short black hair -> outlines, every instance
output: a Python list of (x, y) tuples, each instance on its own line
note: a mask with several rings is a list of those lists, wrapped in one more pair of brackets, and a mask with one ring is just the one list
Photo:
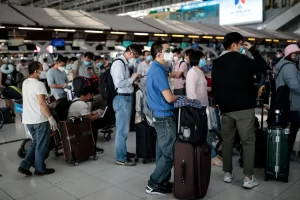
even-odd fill
[(145, 51), (144, 50), (142, 54), (144, 57), (146, 53), (149, 52), (150, 54), (150, 51), (146, 50)]
[(142, 51), (140, 46), (137, 44), (133, 44), (129, 45), (126, 49), (125, 52), (130, 52), (131, 51), (137, 56), (138, 56), (142, 55)]
[(150, 51), (153, 58), (154, 60), (157, 56), (157, 54), (162, 52), (163, 48), (163, 44), (168, 44), (168, 42), (164, 40), (160, 40), (162, 41), (157, 41), (152, 44), (151, 49)]
[(68, 59), (67, 57), (59, 56), (56, 61), (57, 63), (61, 63), (62, 62), (67, 63)]
[(47, 62), (48, 59), (45, 57), (44, 59), (43, 57), (43, 62)]
[(90, 92), (90, 94), (94, 94), (94, 91), (91, 86), (84, 86), (80, 91), (80, 96), (83, 95), (84, 95), (84, 96), (89, 94)]
[(101, 60), (103, 60), (103, 58), (99, 56), (95, 56), (94, 59), (94, 61)]
[(192, 52), (191, 53), (189, 58), (190, 62), (190, 66), (199, 66), (199, 62), (200, 60), (204, 55), (204, 53), (200, 51), (194, 51)]
[(71, 61), (73, 61), (74, 62), (78, 60), (77, 57), (72, 57), (68, 60)]
[(236, 32), (231, 32), (227, 34), (226, 34), (224, 38), (223, 45), (226, 51), (227, 50), (231, 47), (231, 45), (234, 43), (239, 43), (239, 42), (244, 40), (244, 38), (240, 33)]
[(84, 58), (85, 57), (92, 59), (94, 58), (94, 54), (91, 52), (87, 52), (84, 54)]
[(37, 62), (38, 61), (34, 61), (30, 63), (29, 64), (28, 69), (29, 75), (31, 75), (35, 73), (35, 71), (39, 70), (41, 66), (41, 63)]
[(277, 50), (278, 53), (282, 53), (283, 55), (283, 51), (280, 49)]
[(27, 60), (23, 59), (19, 62), (23, 63), (26, 62), (26, 61)]
[(174, 53), (181, 54), (182, 49), (178, 48), (176, 48), (171, 52)]
[(187, 56), (191, 56), (189, 55), (196, 50), (193, 49), (189, 49), (185, 51), (185, 55)]

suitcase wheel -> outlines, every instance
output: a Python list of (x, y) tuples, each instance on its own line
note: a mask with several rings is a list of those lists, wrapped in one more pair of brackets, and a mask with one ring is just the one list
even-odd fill
[(139, 162), (139, 158), (137, 156), (135, 159), (135, 162)]
[(26, 150), (23, 148), (19, 148), (17, 153), (20, 158), (25, 158), (26, 154)]
[(265, 175), (264, 178), (265, 181), (269, 181), (267, 180), (269, 179), (267, 175)]
[(79, 166), (79, 162), (76, 161), (74, 164), (74, 166)]
[(104, 137), (106, 141), (112, 140), (111, 139), (111, 137), (110, 133), (104, 133)]
[(98, 160), (98, 156), (93, 156), (94, 161), (95, 160)]

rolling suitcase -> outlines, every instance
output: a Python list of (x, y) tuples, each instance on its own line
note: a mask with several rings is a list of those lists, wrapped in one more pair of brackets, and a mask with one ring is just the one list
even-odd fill
[(143, 164), (145, 164), (152, 160), (155, 160), (156, 152), (156, 142), (157, 134), (155, 128), (150, 126), (146, 121), (147, 120), (145, 120), (140, 123), (136, 124), (136, 156), (135, 161), (138, 162), (139, 158), (143, 158)]
[(211, 168), (211, 156), (210, 147), (205, 143), (198, 146), (194, 146), (188, 143), (176, 142), (174, 146), (174, 190), (173, 188), (174, 197), (180, 199), (195, 199), (202, 198), (206, 195), (208, 188), (210, 180)]
[[(200, 144), (194, 145), (188, 142), (183, 142), (179, 139), (174, 146), (174, 187), (173, 189), (174, 197), (180, 199), (195, 199), (202, 198), (206, 195), (208, 188), (210, 180), (211, 168), (211, 152), (210, 148), (207, 143), (206, 140)], [(181, 133), (181, 108), (179, 108), (178, 123), (178, 137)], [(207, 132), (203, 135), (207, 135), (208, 130), (206, 126), (206, 131)], [(205, 122), (207, 125), (207, 118), (206, 118)], [(205, 128), (200, 130), (203, 131)]]
[(283, 182), (288, 182), (289, 172), (290, 163), (289, 150), (289, 127), (285, 128), (277, 127), (273, 127), (268, 130), (267, 143), (267, 152), (265, 174), (265, 181), (266, 181), (270, 178), (281, 180), (285, 181)]
[(65, 121), (61, 121), (59, 125), (64, 155), (65, 160), (70, 163), (74, 163), (75, 167), (79, 165), (79, 161), (87, 160), (92, 155), (95, 161), (98, 158), (95, 154), (95, 144), (92, 132), (91, 124), (89, 119), (85, 117), (74, 117)]

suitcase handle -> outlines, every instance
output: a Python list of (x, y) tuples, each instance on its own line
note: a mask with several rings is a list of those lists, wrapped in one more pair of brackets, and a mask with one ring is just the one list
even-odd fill
[(82, 122), (83, 120), (84, 119), (80, 116), (81, 117), (72, 117), (68, 118), (73, 122), (71, 123), (76, 123), (77, 124)]
[(181, 180), (182, 184), (185, 184), (185, 160), (182, 160), (181, 165)]

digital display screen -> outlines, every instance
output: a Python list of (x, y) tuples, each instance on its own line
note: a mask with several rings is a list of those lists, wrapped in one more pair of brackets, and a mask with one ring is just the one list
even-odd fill
[(61, 47), (65, 46), (65, 40), (63, 39), (52, 39), (52, 41), (51, 45), (54, 47)]
[(130, 40), (125, 40), (122, 42), (122, 46), (126, 48), (132, 44), (132, 41)]

